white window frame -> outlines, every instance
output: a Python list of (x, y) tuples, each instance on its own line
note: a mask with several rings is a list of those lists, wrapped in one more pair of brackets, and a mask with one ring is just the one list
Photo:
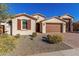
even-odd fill
[[(22, 20), (24, 19), (21, 19), (21, 30), (27, 30), (29, 29), (24, 29), (23, 26)], [(26, 20), (25, 18), (24, 20)]]

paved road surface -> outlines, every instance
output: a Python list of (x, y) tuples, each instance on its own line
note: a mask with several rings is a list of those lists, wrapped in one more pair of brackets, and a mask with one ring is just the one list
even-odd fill
[(44, 53), (33, 55), (31, 56), (79, 56), (79, 48), (77, 48), (73, 49), (65, 50), (53, 52)]

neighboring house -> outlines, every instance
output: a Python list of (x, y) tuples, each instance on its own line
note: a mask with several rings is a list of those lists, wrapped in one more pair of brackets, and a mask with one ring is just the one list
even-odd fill
[(73, 24), (73, 31), (76, 32), (78, 31), (79, 33), (79, 21), (75, 22)]
[(2, 34), (6, 32), (6, 33), (10, 34), (10, 25), (6, 22), (2, 22), (0, 26), (0, 34)]
[(12, 35), (18, 35), (16, 34), (25, 35), (30, 35), (34, 32), (43, 33), (48, 33), (52, 32), (50, 33), (55, 32), (59, 32), (63, 33), (68, 32), (72, 32), (73, 30), (73, 24), (72, 26), (73, 22), (73, 17), (69, 16), (71, 15), (66, 15), (62, 16), (52, 17), (51, 19), (47, 19), (44, 15), (40, 14), (26, 15), (28, 14), (19, 14), (15, 15), (12, 19), (10, 19), (6, 22), (1, 24), (0, 29), (0, 33), (5, 33), (5, 32)]
[(66, 32), (73, 32), (73, 17), (67, 14), (66, 14), (62, 16), (60, 16), (60, 19), (66, 22)]

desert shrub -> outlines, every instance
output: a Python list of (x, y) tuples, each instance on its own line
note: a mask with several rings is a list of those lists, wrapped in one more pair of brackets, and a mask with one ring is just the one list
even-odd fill
[(32, 32), (32, 37), (36, 37), (37, 35), (37, 33), (35, 31), (33, 34)]
[(14, 50), (15, 46), (17, 41), (15, 37), (7, 34), (2, 34), (4, 35), (0, 35), (0, 53), (1, 55), (4, 54), (8, 53)]
[(57, 34), (52, 35), (54, 36), (48, 35), (47, 34), (48, 40), (51, 44), (52, 43), (58, 43), (63, 41), (63, 35)]
[(18, 34), (14, 37), (16, 38), (20, 38), (20, 34)]
[(30, 34), (31, 38), (29, 39), (33, 40), (37, 35), (36, 31), (35, 33), (34, 31), (31, 36)]

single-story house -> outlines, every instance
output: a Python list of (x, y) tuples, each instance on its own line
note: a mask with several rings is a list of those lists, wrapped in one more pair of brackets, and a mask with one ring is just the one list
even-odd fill
[[(6, 23), (2, 25), (3, 27), (2, 26), (3, 31), (1, 33), (7, 32), (8, 34), (15, 35), (19, 34), (22, 35), (30, 35), (34, 32), (37, 32), (35, 31), (36, 29), (36, 18), (33, 17), (29, 15), (25, 14), (18, 14), (16, 15)], [(8, 24), (7, 26), (5, 25)], [(8, 26), (8, 30), (7, 28)]]
[(60, 16), (60, 19), (66, 22), (66, 32), (73, 32), (73, 18), (75, 18), (67, 14), (66, 14), (62, 16)]
[(12, 35), (18, 35), (16, 34), (25, 35), (30, 35), (34, 32), (46, 33), (55, 32), (59, 32), (63, 33), (67, 32), (71, 32), (73, 28), (72, 23), (73, 19), (72, 21), (73, 18), (71, 16), (67, 15), (62, 16), (58, 17), (60, 16), (49, 18), (51, 19), (47, 19), (44, 15), (40, 14), (36, 14), (30, 15), (24, 13), (22, 14), (18, 14), (14, 16), (14, 17), (10, 19), (6, 22), (1, 24), (0, 27), (0, 33), (5, 33), (5, 32)]

